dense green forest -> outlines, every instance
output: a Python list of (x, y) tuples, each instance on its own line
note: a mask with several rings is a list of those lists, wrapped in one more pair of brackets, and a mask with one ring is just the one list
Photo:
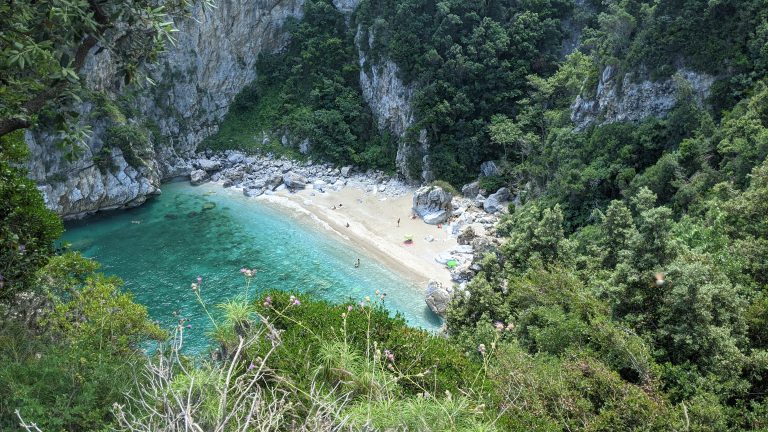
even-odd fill
[[(172, 348), (184, 326), (164, 331), (149, 321), (145, 308), (120, 291), (120, 281), (99, 274), (95, 263), (52, 248), (61, 227), (19, 165), (26, 153), (21, 130), (0, 133), (0, 293), (3, 315), (0, 338), (0, 429), (15, 430), (21, 416), (47, 430), (158, 430), (183, 425), (183, 413), (193, 411), (203, 430), (236, 430), (254, 406), (263, 430), (426, 430), (525, 431), (578, 430), (709, 431), (768, 430), (768, 3), (758, 0), (592, 1), (540, 0), (506, 1), (363, 0), (350, 18), (337, 11), (330, 0), (306, 0), (303, 20), (287, 24), (292, 37), (284, 51), (259, 58), (258, 79), (237, 98), (219, 132), (203, 144), (216, 150), (237, 145), (257, 152), (282, 148), (251, 138), (266, 127), (289, 134), (295, 143), (312, 140), (311, 156), (339, 163), (393, 170), (397, 139), (379, 130), (361, 94), (355, 39), (358, 30), (374, 33), (370, 59), (394, 59), (405, 83), (415, 85), (415, 123), (403, 139), (414, 141), (427, 129), (434, 175), (458, 187), (474, 178), (482, 161), (501, 160), (502, 174), (483, 180), (487, 188), (510, 187), (522, 200), (496, 227), (503, 247), (485, 258), (482, 271), (450, 305), (445, 338), (406, 327), (402, 320), (388, 317), (378, 301), (335, 305), (273, 292), (249, 300), (246, 294), (226, 304), (211, 336), (215, 350), (210, 360), (185, 358)], [(653, 80), (676, 78), (682, 67), (716, 77), (710, 97), (701, 104), (683, 84), (675, 108), (664, 117), (575, 129), (570, 116), (575, 97), (592, 95), (606, 65)], [(6, 118), (38, 89), (37, 74), (60, 83), (59, 61), (19, 69), (25, 31), (6, 23), (32, 21), (35, 1), (18, 10), (11, 1), (0, 6), (0, 73), (0, 117)], [(140, 350), (149, 340), (168, 341), (158, 353), (148, 356)], [(45, 35), (36, 56), (62, 40)], [(75, 43), (93, 27), (85, 26), (65, 41)], [(563, 43), (578, 37), (577, 50), (565, 53)], [(421, 154), (409, 164), (419, 172)], [(198, 280), (189, 295), (206, 288)]]

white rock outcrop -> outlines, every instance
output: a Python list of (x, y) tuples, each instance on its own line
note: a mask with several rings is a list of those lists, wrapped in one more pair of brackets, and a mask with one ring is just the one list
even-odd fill
[(678, 100), (682, 86), (689, 87), (696, 101), (701, 104), (709, 95), (711, 87), (715, 80), (713, 76), (684, 69), (679, 70), (674, 76), (660, 81), (638, 80), (631, 72), (618, 77), (618, 70), (613, 66), (606, 66), (603, 70), (593, 97), (578, 96), (571, 107), (571, 119), (579, 131), (591, 125), (630, 121), (637, 121), (650, 117), (662, 117), (672, 110)]
[(447, 289), (439, 282), (434, 280), (430, 280), (425, 291), (425, 301), (429, 308), (437, 315), (444, 316), (446, 312), (451, 299), (451, 292)]
[[(193, 168), (188, 162), (202, 140), (216, 131), (218, 122), (226, 113), (234, 97), (256, 77), (255, 63), (260, 53), (277, 51), (285, 45), (288, 37), (282, 26), (289, 17), (301, 17), (304, 0), (217, 1), (216, 8), (205, 11), (198, 7), (189, 17), (177, 22), (176, 43), (168, 46), (156, 63), (147, 67), (145, 72), (157, 85), (143, 88), (130, 103), (139, 113), (136, 119), (140, 123), (148, 120), (161, 135), (153, 137), (140, 165), (116, 149), (106, 149), (104, 141), (108, 123), (91, 117), (99, 109), (88, 101), (77, 107), (84, 122), (92, 127), (91, 135), (84, 144), (81, 154), (73, 160), (57, 147), (58, 136), (43, 130), (28, 131), (25, 137), (32, 153), (28, 165), (30, 175), (43, 193), (48, 207), (67, 219), (80, 217), (101, 210), (135, 206), (145, 201), (148, 196), (159, 192), (160, 180), (174, 176), (189, 175)], [(82, 72), (88, 89), (116, 97), (127, 91), (109, 51), (96, 46), (91, 53)]]
[(424, 220), (425, 223), (432, 224), (438, 224), (446, 222), (451, 217), (452, 207), (452, 194), (439, 187), (433, 186), (424, 186), (415, 191), (413, 198), (413, 204), (412, 208), (415, 213)]

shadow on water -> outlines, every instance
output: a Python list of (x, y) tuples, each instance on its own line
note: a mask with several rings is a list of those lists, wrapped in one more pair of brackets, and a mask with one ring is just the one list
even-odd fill
[(374, 295), (377, 289), (387, 293), (386, 306), (392, 311), (401, 313), (409, 324), (434, 331), (441, 326), (441, 320), (425, 306), (421, 290), (374, 261), (362, 272), (348, 264), (363, 254), (316, 229), (234, 192), (216, 190), (214, 185), (192, 187), (185, 183), (169, 183), (164, 186), (162, 194), (139, 208), (99, 215), (86, 220), (67, 224), (64, 240), (87, 256), (96, 258), (103, 264), (102, 271), (121, 277), (138, 301), (146, 305), (152, 317), (169, 327), (179, 320), (174, 311), (192, 326), (187, 332), (193, 351), (203, 350), (207, 343), (205, 333), (211, 326), (189, 286), (199, 274), (204, 278), (201, 293), (209, 306), (219, 304), (241, 292), (244, 282), (238, 270), (243, 267), (259, 269), (253, 284), (257, 292), (269, 289), (293, 290), (340, 302)]

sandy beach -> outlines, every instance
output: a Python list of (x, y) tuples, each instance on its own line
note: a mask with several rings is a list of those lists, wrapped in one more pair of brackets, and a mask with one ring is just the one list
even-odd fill
[[(435, 261), (435, 256), (456, 246), (456, 238), (449, 235), (448, 227), (444, 225), (440, 228), (425, 223), (419, 218), (411, 219), (412, 194), (399, 197), (387, 197), (352, 186), (346, 186), (339, 191), (329, 190), (323, 193), (310, 188), (293, 193), (283, 190), (270, 195), (261, 195), (258, 200), (290, 210), (300, 217), (309, 218), (321, 228), (331, 230), (352, 245), (362, 249), (382, 263), (422, 287), (431, 279), (439, 281), (446, 286), (452, 285), (450, 274), (445, 266)], [(412, 236), (413, 244), (403, 243), (406, 235)], [(429, 236), (435, 239), (431, 242), (424, 239)], [(401, 222), (398, 228), (397, 219)]]

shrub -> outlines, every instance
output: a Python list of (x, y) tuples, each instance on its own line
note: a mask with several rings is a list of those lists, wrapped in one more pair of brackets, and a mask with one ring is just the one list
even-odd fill
[(450, 193), (454, 196), (459, 196), (460, 194), (458, 190), (452, 185), (446, 181), (440, 180), (435, 180), (429, 185), (433, 187), (438, 187)]

